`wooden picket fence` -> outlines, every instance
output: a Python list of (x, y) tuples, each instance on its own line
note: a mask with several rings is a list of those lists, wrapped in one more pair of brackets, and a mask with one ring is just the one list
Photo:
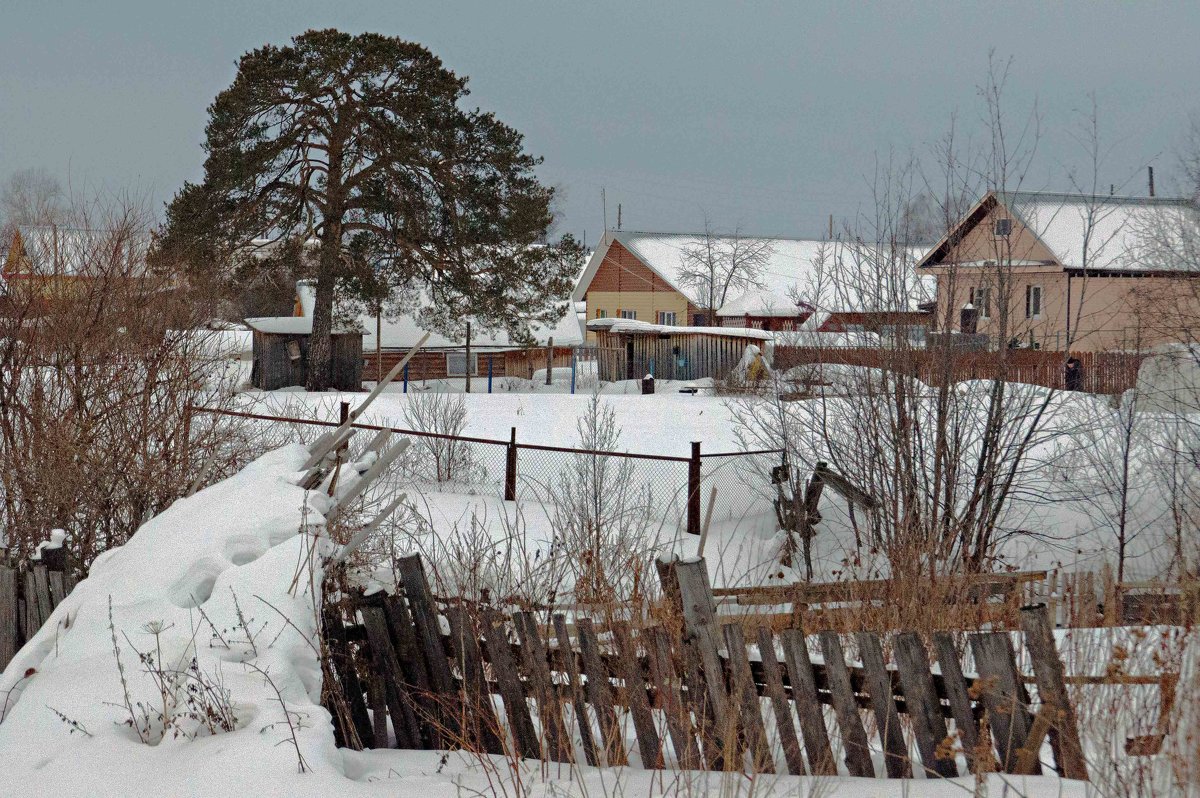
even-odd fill
[[(1048, 736), (1056, 771), (1071, 779), (1088, 776), (1047, 609), (1039, 605), (1020, 610), (1020, 625), (1034, 674), (1022, 676), (1009, 633), (980, 631), (966, 635), (977, 677), (965, 677), (960, 649), (951, 633), (854, 634), (858, 662), (847, 664), (846, 637), (833, 632), (757, 625), (749, 639), (744, 624), (719, 617), (703, 559), (658, 563), (665, 599), (647, 619), (524, 611), (506, 613), (471, 602), (435, 599), (419, 555), (399, 560), (400, 588), (394, 596), (378, 594), (355, 601), (352, 616), (331, 605), (324, 623), (337, 698), (328, 700), (342, 744), (381, 748), (389, 744), (389, 715), (397, 747), (423, 749), (453, 748), (561, 762), (622, 766), (632, 759), (622, 727), (630, 722), (637, 756), (644, 767), (826, 775), (838, 773), (837, 755), (850, 775), (907, 778), (920, 770), (930, 777), (953, 777), (968, 772), (1041, 773), (1043, 743)], [(810, 658), (810, 641), (818, 645), (820, 661)], [(1027, 679), (1037, 686), (1036, 702), (1026, 690)], [(882, 752), (880, 773), (871, 752)], [(909, 757), (911, 738), (920, 758)]]
[(66, 549), (43, 549), (41, 560), (19, 568), (0, 563), (0, 672), (4, 669), (23, 645), (34, 636), (56, 607), (74, 587), (74, 577), (67, 565)]

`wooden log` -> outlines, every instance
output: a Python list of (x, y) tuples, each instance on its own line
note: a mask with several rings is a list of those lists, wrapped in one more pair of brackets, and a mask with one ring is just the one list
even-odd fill
[(904, 738), (894, 697), (891, 677), (886, 667), (879, 637), (873, 633), (863, 632), (856, 635), (868, 693), (876, 719), (883, 748), (885, 769), (889, 778), (912, 778), (912, 771), (907, 744)]
[(444, 646), (438, 614), (420, 556), (415, 554), (398, 558), (397, 564), (417, 638), (428, 674), (430, 687), (443, 711), (441, 715), (448, 734), (455, 736), (460, 731), (458, 722), (461, 712), (456, 689)]
[(762, 709), (748, 657), (743, 629), (736, 624), (723, 627), (730, 667), (731, 685), (731, 699), (739, 705), (741, 719), (742, 747), (750, 751), (754, 773), (774, 773), (775, 769), (762, 718)]
[(500, 737), (501, 725), (496, 717), (484, 671), (478, 636), (472, 617), (461, 607), (447, 608), (446, 614), (450, 627), (450, 644), (454, 659), (460, 670), (465, 698), (464, 720), (468, 723), (463, 732), (475, 749), (494, 754), (505, 754), (504, 745)]
[(758, 644), (765, 682), (765, 691), (770, 699), (776, 719), (776, 728), (789, 773), (793, 775), (806, 775), (802, 751), (796, 731), (791, 705), (785, 692), (780, 665), (776, 653), (774, 639), (769, 630), (759, 627), (758, 632)]
[(591, 766), (598, 766), (600, 762), (597, 752), (591, 723), (587, 710), (587, 703), (579, 670), (572, 646), (565, 618), (562, 614), (555, 614), (552, 619), (563, 665), (562, 671), (565, 675), (582, 746), (587, 764)]
[(1052, 711), (1049, 733), (1060, 773), (1064, 778), (1088, 780), (1088, 771), (1082, 750), (1074, 709), (1066, 689), (1065, 670), (1056, 648), (1049, 613), (1044, 604), (1023, 608), (1020, 612), (1020, 623), (1025, 636), (1025, 645), (1030, 654), (1041, 704)]
[(562, 709), (549, 665), (547, 652), (540, 635), (536, 621), (529, 612), (515, 612), (512, 617), (521, 645), (521, 652), (534, 694), (538, 717), (549, 759), (558, 762), (574, 762), (574, 750), (562, 720)]
[(830, 744), (804, 633), (797, 629), (783, 631), (780, 635), (786, 660), (793, 701), (798, 717), (811, 773), (818, 776), (836, 775), (837, 771)]
[(659, 701), (659, 707), (664, 713), (669, 734), (679, 767), (685, 770), (701, 769), (700, 752), (689, 714), (683, 703), (677, 681), (675, 659), (672, 654), (670, 640), (666, 630), (659, 626), (644, 629), (642, 636), (648, 651), (652, 677)]
[[(942, 684), (949, 703), (957, 732), (960, 738), (969, 770), (973, 773), (977, 772), (975, 759), (979, 746), (979, 729), (966, 683), (958, 653), (951, 635), (945, 632), (937, 632), (932, 636), (942, 677)], [(992, 769), (989, 764), (985, 771)]]
[(611, 628), (616, 648), (619, 675), (625, 683), (626, 698), (633, 723), (643, 767), (649, 769), (662, 769), (664, 765), (661, 747), (661, 740), (656, 730), (646, 690), (646, 681), (628, 623), (624, 621), (613, 621)]
[(833, 707), (837, 715), (846, 766), (851, 776), (875, 777), (869, 749), (869, 743), (862, 722), (840, 640), (837, 634), (826, 630), (818, 635), (824, 659), (824, 669)]
[(906, 711), (911, 721), (922, 762), (927, 776), (955, 777), (959, 774), (953, 757), (939, 757), (938, 752), (944, 749), (943, 743), (949, 735), (930, 670), (930, 659), (919, 635), (911, 631), (897, 634), (893, 641), (895, 658), (904, 695)]
[(609, 766), (628, 765), (628, 760), (624, 747), (620, 727), (617, 722), (613, 705), (612, 685), (600, 653), (598, 641), (592, 621), (588, 618), (578, 618), (577, 625), (588, 698), (598, 718), (604, 755), (604, 765)]
[(499, 686), (510, 728), (518, 752), (522, 757), (538, 759), (542, 758), (541, 746), (530, 716), (527, 700), (502, 620), (497, 617), (484, 616), (483, 621), (486, 637), (486, 645), (494, 676)]
[[(1017, 773), (1018, 752), (1029, 736), (1031, 720), (1027, 710), (1028, 698), (1018, 675), (1010, 638), (1006, 633), (982, 633), (970, 635), (970, 641), (976, 664), (983, 703), (987, 709), (993, 736), (1002, 768), (1009, 773)], [(1034, 763), (1035, 775), (1040, 774), (1040, 765)]]
[(376, 666), (376, 672), (384, 682), (386, 702), (392, 719), (398, 748), (418, 749), (424, 747), (422, 728), (415, 715), (412, 698), (405, 687), (405, 677), (392, 643), (383, 609), (379, 607), (366, 606), (359, 609)]
[(17, 581), (17, 571), (0, 564), (0, 673), (4, 670), (15, 655), (18, 649), (17, 643), (19, 628)]

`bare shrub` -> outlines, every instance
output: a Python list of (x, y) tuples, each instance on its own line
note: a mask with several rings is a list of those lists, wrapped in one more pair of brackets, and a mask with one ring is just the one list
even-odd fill
[[(475, 476), (476, 466), (470, 444), (447, 437), (419, 437), (415, 448), (420, 455), (408, 461), (413, 470), (414, 478), (440, 483), (469, 481)], [(432, 392), (411, 394), (404, 406), (403, 416), (406, 427), (414, 430), (444, 436), (460, 436), (466, 428), (468, 413), (465, 400), (460, 394)]]

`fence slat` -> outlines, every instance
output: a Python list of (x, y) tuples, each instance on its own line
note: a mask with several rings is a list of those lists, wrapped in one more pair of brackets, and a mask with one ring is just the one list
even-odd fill
[(794, 703), (799, 720), (810, 769), (813, 775), (836, 775), (837, 772), (818, 694), (813, 670), (804, 633), (800, 629), (784, 630), (780, 635), (783, 646)]
[(17, 652), (17, 640), (19, 628), (18, 612), (17, 573), (14, 569), (0, 565), (0, 673), (4, 670)]
[(512, 617), (520, 641), (523, 658), (533, 688), (539, 721), (546, 744), (548, 759), (558, 762), (574, 762), (573, 747), (564, 727), (560, 702), (554, 686), (546, 649), (542, 641), (535, 618), (528, 612), (515, 612)]
[(700, 753), (689, 715), (683, 704), (679, 689), (675, 659), (672, 654), (670, 639), (665, 629), (659, 626), (653, 626), (642, 631), (642, 638), (648, 651), (652, 677), (659, 700), (659, 708), (663, 711), (677, 761), (682, 769), (688, 770), (699, 769), (701, 765)]
[(542, 759), (541, 747), (529, 713), (528, 703), (504, 626), (503, 618), (498, 615), (494, 617), (485, 614), (482, 619), (486, 636), (486, 646), (492, 667), (503, 701), (511, 732), (521, 757)]
[(975, 759), (979, 748), (978, 732), (979, 728), (973, 711), (970, 697), (955, 644), (951, 634), (944, 632), (937, 632), (932, 636), (942, 677), (942, 681), (955, 723), (956, 729), (961, 741), (968, 767), (972, 773), (977, 772)]
[(424, 657), (409, 608), (400, 596), (386, 596), (381, 603), (399, 662), (405, 677), (406, 686), (420, 710), (422, 725), (430, 731), (431, 744), (437, 748), (446, 747), (443, 740), (442, 715), (437, 699), (432, 690)]
[(661, 742), (653, 721), (646, 689), (646, 682), (627, 621), (613, 621), (611, 628), (616, 648), (618, 669), (625, 684), (626, 696), (635, 731), (643, 766), (648, 769), (661, 769), (663, 765)]
[(706, 745), (719, 751), (726, 767), (738, 760), (736, 728), (727, 692), (724, 665), (720, 657), (713, 601), (704, 558), (691, 561), (676, 561), (672, 565), (679, 591), (685, 635), (694, 647), (699, 659), (700, 677), (704, 684), (708, 707), (713, 720), (712, 727), (706, 738)]
[(870, 755), (868, 739), (863, 726), (840, 640), (837, 634), (831, 631), (825, 631), (818, 634), (824, 660), (824, 668), (833, 706), (837, 716), (845, 760), (850, 776), (871, 777), (875, 775)]
[(450, 642), (453, 655), (462, 675), (463, 691), (466, 697), (468, 727), (463, 730), (478, 748), (493, 754), (505, 754), (505, 747), (500, 738), (501, 726), (495, 714), (491, 699), (491, 693), (486, 681), (477, 630), (471, 616), (461, 607), (450, 607), (446, 612), (450, 627)]
[(955, 777), (959, 774), (953, 758), (937, 756), (938, 752), (947, 736), (948, 732), (931, 674), (928, 654), (918, 634), (904, 631), (893, 638), (894, 652), (907, 713), (912, 723), (917, 744), (926, 774), (944, 777)]
[[(1016, 668), (1010, 637), (1003, 633), (983, 633), (970, 635), (970, 641), (980, 679), (983, 680), (982, 698), (987, 709), (995, 743), (1005, 772), (1015, 773), (1018, 767), (1018, 753), (1029, 736), (1032, 721), (1027, 711), (1028, 699)], [(1034, 762), (1031, 775), (1040, 775), (1040, 764)]]
[(739, 703), (742, 746), (750, 751), (754, 773), (775, 773), (775, 767), (766, 739), (766, 733), (762, 717), (762, 708), (747, 655), (744, 631), (740, 625), (731, 624), (724, 627), (724, 632), (730, 668), (731, 684), (731, 700)]
[(765, 684), (765, 692), (769, 697), (775, 714), (777, 731), (789, 773), (793, 775), (806, 775), (806, 771), (790, 703), (785, 692), (780, 667), (776, 653), (774, 639), (768, 629), (761, 627), (758, 630), (758, 643)]
[(439, 704), (441, 721), (445, 726), (447, 733), (453, 736), (459, 732), (458, 719), (460, 715), (457, 693), (444, 646), (439, 617), (420, 556), (415, 554), (398, 558), (397, 565), (417, 636), (417, 641), (423, 654), (431, 689)]
[(856, 635), (861, 660), (862, 659), (868, 693), (876, 719), (883, 748), (885, 768), (889, 778), (912, 778), (912, 771), (907, 744), (904, 738), (895, 701), (891, 677), (886, 667), (879, 638), (875, 633), (863, 632)]
[[(344, 744), (353, 748), (351, 738), (355, 736), (364, 747), (367, 741), (374, 738), (370, 716), (367, 712), (363, 690), (348, 645), (348, 638), (339, 608), (329, 603), (323, 613), (323, 631), (330, 650), (330, 659), (336, 680), (340, 685), (347, 705), (348, 719), (334, 706), (328, 707), (335, 723), (335, 731), (339, 733)], [(352, 728), (344, 728), (347, 720)], [(381, 747), (386, 747), (386, 737)]]
[(569, 633), (564, 615), (556, 613), (552, 619), (559, 648), (560, 657), (563, 663), (562, 670), (566, 676), (574, 713), (580, 735), (580, 739), (588, 766), (599, 766), (591, 722), (586, 708), (587, 704), (577, 663), (572, 647)]
[(386, 701), (396, 737), (398, 747), (415, 749), (424, 748), (421, 731), (413, 710), (412, 699), (404, 685), (405, 677), (391, 641), (384, 612), (381, 607), (363, 606), (360, 611), (378, 672), (384, 681)]
[(605, 756), (605, 766), (628, 765), (620, 730), (613, 707), (612, 686), (600, 653), (598, 641), (591, 618), (579, 618), (576, 622), (586, 680), (587, 695), (598, 717)]
[(1069, 779), (1088, 780), (1088, 771), (1081, 747), (1075, 713), (1066, 688), (1064, 666), (1057, 652), (1048, 611), (1044, 604), (1021, 609), (1021, 626), (1025, 636), (1025, 645), (1031, 656), (1040, 701), (1044, 707), (1050, 707), (1053, 713), (1050, 735), (1061, 775)]

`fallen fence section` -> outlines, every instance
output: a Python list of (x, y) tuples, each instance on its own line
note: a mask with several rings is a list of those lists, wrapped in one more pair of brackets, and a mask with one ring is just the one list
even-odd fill
[[(850, 775), (906, 778), (921, 770), (929, 777), (954, 777), (965, 771), (1035, 774), (1051, 766), (1064, 777), (1085, 780), (1088, 776), (1047, 609), (1040, 604), (1019, 610), (1033, 675), (1022, 676), (1009, 633), (982, 632), (966, 635), (978, 676), (964, 677), (960, 650), (950, 633), (843, 636), (830, 631), (757, 626), (749, 638), (743, 624), (719, 622), (704, 559), (657, 563), (666, 601), (649, 624), (557, 613), (505, 612), (463, 601), (438, 601), (432, 593), (419, 554), (400, 560), (398, 596), (375, 595), (357, 600), (350, 617), (330, 608), (325, 629), (336, 673), (335, 724), (342, 743), (384, 748), (393, 742), (383, 718), (390, 717), (396, 747), (424, 749), (456, 748), (562, 762), (620, 765), (635, 759), (648, 768), (674, 767), (756, 773), (835, 774), (839, 758)], [(1049, 739), (1053, 763), (1041, 759), (1045, 739)], [(624, 729), (631, 727), (635, 740), (627, 750)]]

